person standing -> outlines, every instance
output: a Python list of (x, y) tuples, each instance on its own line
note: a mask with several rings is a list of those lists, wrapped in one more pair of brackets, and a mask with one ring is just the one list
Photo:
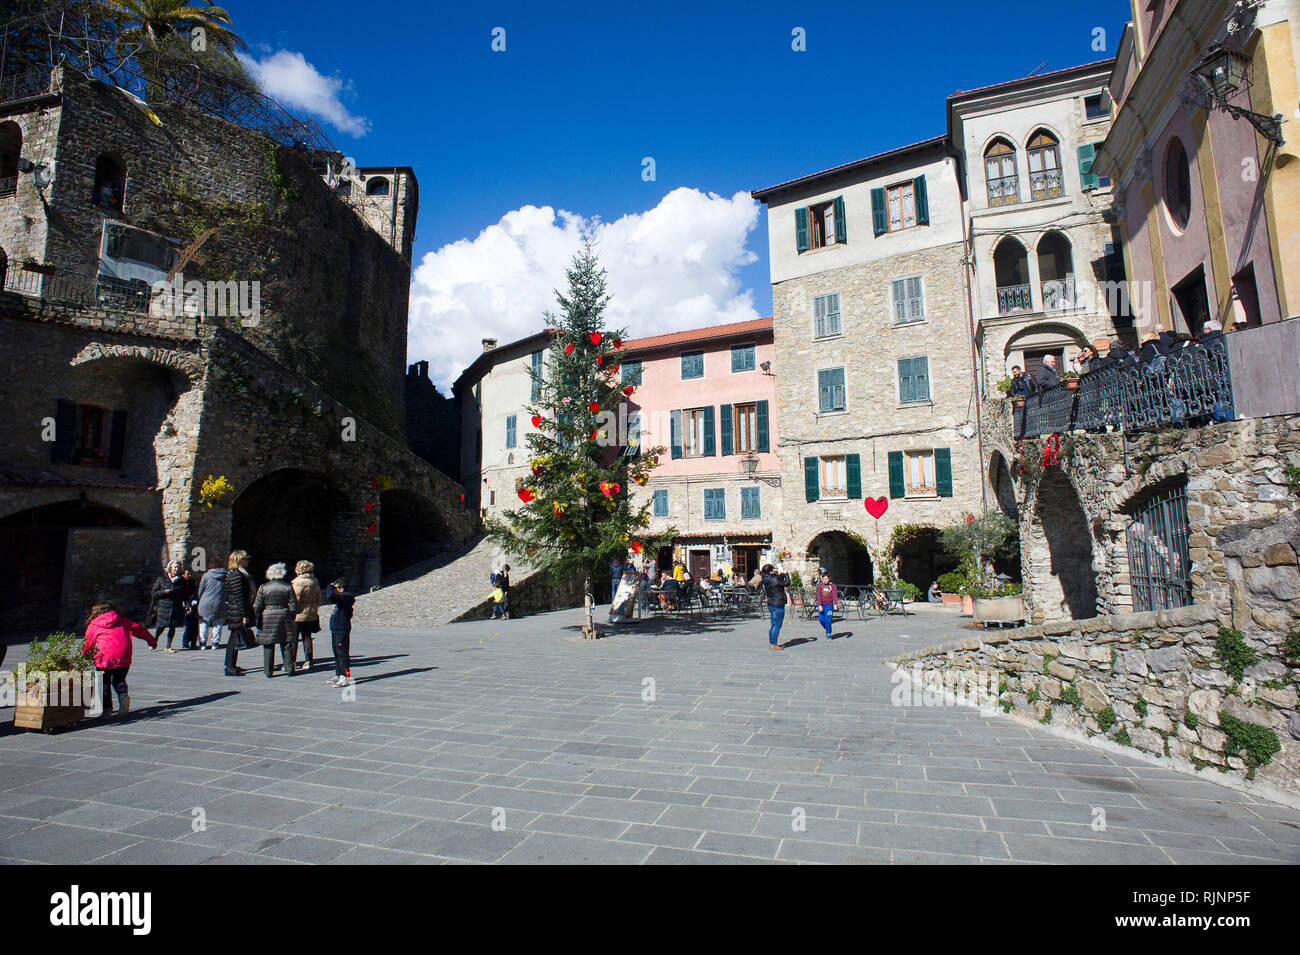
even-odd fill
[(224, 582), (227, 571), (219, 566), (215, 566), (208, 569), (200, 579), (198, 590), (198, 614), (200, 626), (200, 645), (205, 649), (216, 649), (220, 642), (226, 615), (224, 596)]
[(356, 596), (346, 590), (346, 580), (338, 579), (330, 584), (324, 597), (324, 602), (334, 604), (335, 608), (330, 618), (330, 628), (333, 648), (336, 677), (328, 683), (334, 686), (346, 686), (350, 681), (350, 631)]
[(304, 652), (304, 672), (310, 672), (314, 664), (313, 643), (313, 635), (320, 630), (319, 619), (319, 608), (322, 597), (320, 586), (314, 574), (314, 566), (310, 561), (302, 560), (295, 565), (295, 577), (291, 584), (297, 602), (298, 610), (294, 623), (294, 631), (290, 641), (293, 658), (296, 666), (298, 643), (302, 644)]
[(183, 643), (186, 610), (188, 603), (188, 582), (182, 575), (180, 561), (170, 561), (165, 568), (165, 573), (156, 580), (151, 593), (152, 618), (156, 636), (160, 642), (166, 630), (166, 652), (174, 652), (172, 644), (177, 627), (181, 627)]
[(504, 619), (503, 614), (504, 591), (501, 587), (500, 580), (500, 574), (492, 576), (492, 589), (489, 596), (492, 604), (490, 619)]
[(830, 580), (829, 573), (823, 569), (816, 591), (816, 598), (818, 606), (819, 619), (825, 630), (827, 640), (831, 639), (834, 609), (838, 602), (838, 592), (836, 587)]
[(1053, 353), (1043, 356), (1042, 363), (1035, 373), (1034, 381), (1039, 391), (1058, 386), (1060, 381), (1056, 366), (1058, 361)]
[(225, 676), (241, 676), (245, 671), (237, 665), (238, 652), (251, 646), (253, 642), (248, 631), (254, 620), (253, 606), (255, 587), (248, 568), (251, 562), (251, 555), (239, 549), (230, 555), (223, 589), (226, 608), (227, 642), (225, 658)]
[(275, 648), (279, 646), (286, 676), (295, 675), (294, 655), (289, 648), (290, 635), (294, 632), (294, 618), (297, 612), (297, 602), (292, 586), (285, 581), (287, 569), (284, 563), (280, 562), (268, 566), (266, 573), (267, 582), (258, 589), (254, 602), (254, 616), (257, 628), (257, 641), (263, 648), (264, 674), (269, 679), (274, 673)]
[(779, 634), (784, 621), (787, 599), (787, 589), (790, 585), (789, 574), (779, 573), (770, 563), (764, 565), (760, 572), (760, 579), (765, 591), (770, 620), (769, 635), (770, 649), (775, 650), (783, 649), (778, 642)]
[(197, 650), (199, 637), (199, 620), (197, 610), (197, 588), (189, 569), (184, 568), (181, 575), (185, 583), (186, 597), (182, 649), (191, 650)]
[(132, 659), (132, 637), (143, 640), (155, 649), (158, 640), (142, 625), (119, 614), (111, 602), (101, 602), (92, 607), (82, 647), (83, 655), (94, 651), (94, 665), (102, 681), (103, 716), (106, 720), (113, 712), (112, 693), (116, 693), (120, 715), (126, 714), (130, 707), (129, 689), (126, 680)]
[(505, 620), (510, 618), (510, 604), (509, 600), (510, 592), (510, 564), (505, 564), (499, 576), (498, 582), (503, 594), (502, 603), (503, 616)]
[(1030, 384), (1028, 379), (1024, 377), (1021, 367), (1017, 365), (1013, 365), (1011, 371), (1011, 382), (1009, 391), (1009, 395), (1014, 398), (1018, 397), (1023, 398), (1027, 397), (1030, 392)]
[(611, 605), (614, 603), (623, 574), (624, 566), (624, 560), (617, 556), (611, 559), (609, 566), (611, 586)]

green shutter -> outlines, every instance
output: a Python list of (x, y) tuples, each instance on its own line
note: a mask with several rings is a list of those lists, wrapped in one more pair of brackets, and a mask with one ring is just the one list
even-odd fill
[(950, 448), (934, 448), (936, 475), (936, 490), (939, 497), (953, 497), (951, 458)]
[(712, 405), (703, 408), (704, 445), (703, 456), (714, 456), (716, 452), (715, 441), (715, 411)]
[(890, 488), (889, 493), (890, 497), (895, 499), (905, 497), (905, 487), (903, 453), (899, 451), (890, 451), (888, 455), (889, 481)]
[(770, 452), (770, 446), (768, 416), (768, 402), (765, 400), (757, 402), (756, 419), (757, 441), (757, 451), (761, 453)]
[(721, 456), (733, 455), (732, 414), (732, 405), (723, 403), (720, 407), (721, 427)]
[(805, 207), (800, 207), (795, 210), (796, 234), (796, 246), (797, 252), (801, 252), (808, 251), (810, 247), (809, 236), (808, 209)]
[(804, 458), (806, 501), (811, 502), (819, 500), (819, 474), (818, 457), (810, 456)]
[(670, 451), (672, 459), (677, 459), (683, 457), (682, 438), (682, 414), (680, 410), (673, 410), (670, 415)]
[(835, 243), (846, 243), (845, 203), (842, 196), (836, 196), (833, 201), (833, 208), (835, 235)]
[(878, 236), (888, 232), (888, 225), (885, 190), (881, 188), (872, 188), (871, 193), (871, 198), (874, 235)]
[(930, 221), (928, 205), (928, 196), (925, 175), (913, 179), (913, 188), (916, 218), (917, 223), (921, 225), (928, 225)]
[(860, 458), (859, 454), (847, 454), (846, 459), (846, 490), (848, 499), (862, 499), (861, 475)]
[(1099, 187), (1099, 176), (1091, 171), (1095, 160), (1096, 147), (1095, 143), (1078, 146), (1078, 159), (1083, 191), (1088, 191)]

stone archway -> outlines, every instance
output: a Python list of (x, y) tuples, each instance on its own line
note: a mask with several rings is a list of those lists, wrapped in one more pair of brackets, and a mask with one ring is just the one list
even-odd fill
[(386, 577), (433, 555), (436, 551), (452, 542), (451, 535), (445, 521), (431, 501), (413, 491), (397, 488), (380, 493), (380, 512), (381, 516), (380, 539), (381, 575)]
[(338, 525), (347, 512), (346, 496), (323, 474), (296, 468), (285, 468), (266, 475), (251, 484), (238, 495), (232, 506), (231, 549), (245, 550), (251, 554), (254, 579), (261, 582), (267, 566), (283, 561), (291, 572), (296, 562), (305, 559), (315, 564), (318, 579), (328, 580), (350, 571)]
[(1045, 621), (1094, 618), (1098, 611), (1098, 597), (1090, 525), (1077, 493), (1068, 478), (1056, 467), (1045, 468), (1037, 488), (1030, 562), (1034, 602)]
[(874, 570), (870, 554), (866, 546), (855, 540), (844, 531), (832, 530), (819, 533), (809, 543), (806, 550), (812, 560), (829, 571), (832, 582), (839, 586), (868, 585), (874, 581)]
[(1017, 501), (1015, 485), (1011, 470), (1003, 453), (999, 450), (995, 450), (990, 454), (989, 473), (989, 483), (993, 491), (998, 507), (1005, 515), (1013, 520), (1019, 520), (1019, 506)]
[(956, 569), (959, 563), (944, 551), (940, 542), (940, 529), (936, 527), (921, 527), (915, 529), (895, 550), (899, 578), (913, 584), (922, 594), (926, 593), (932, 582), (943, 574)]

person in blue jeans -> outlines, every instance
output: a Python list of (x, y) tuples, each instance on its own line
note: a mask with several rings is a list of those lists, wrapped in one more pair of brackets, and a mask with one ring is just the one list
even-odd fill
[(832, 633), (833, 615), (834, 609), (838, 602), (838, 592), (836, 587), (830, 580), (829, 573), (823, 569), (821, 573), (816, 592), (816, 596), (820, 621), (825, 630), (827, 639), (831, 639)]
[(783, 649), (778, 642), (779, 635), (784, 619), (787, 600), (787, 589), (790, 584), (789, 574), (778, 573), (771, 564), (765, 564), (760, 571), (761, 579), (766, 595), (770, 621), (769, 636), (770, 650), (779, 650)]
[(350, 635), (355, 599), (355, 595), (346, 590), (346, 581), (340, 578), (331, 583), (322, 599), (322, 603), (332, 603), (336, 607), (330, 618), (330, 627), (336, 676), (327, 683), (333, 686), (345, 686), (351, 682), (350, 665)]

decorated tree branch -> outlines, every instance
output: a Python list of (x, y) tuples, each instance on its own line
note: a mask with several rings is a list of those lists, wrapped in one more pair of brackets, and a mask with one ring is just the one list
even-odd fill
[(644, 533), (649, 524), (649, 498), (634, 505), (629, 492), (631, 484), (644, 485), (664, 448), (640, 448), (639, 433), (628, 434), (626, 403), (636, 388), (621, 381), (622, 330), (606, 330), (604, 312), (609, 302), (605, 275), (589, 242), (567, 270), (568, 292), (556, 294), (561, 316), (546, 315), (548, 327), (554, 329), (553, 347), (529, 410), (532, 429), (525, 437), (531, 471), (516, 488), (522, 505), (486, 522), (488, 536), (519, 561), (546, 572), (559, 581), (582, 577), (586, 612), (584, 638), (595, 638), (593, 581), (605, 573), (609, 560), (652, 551), (675, 535), (672, 529), (653, 537)]

